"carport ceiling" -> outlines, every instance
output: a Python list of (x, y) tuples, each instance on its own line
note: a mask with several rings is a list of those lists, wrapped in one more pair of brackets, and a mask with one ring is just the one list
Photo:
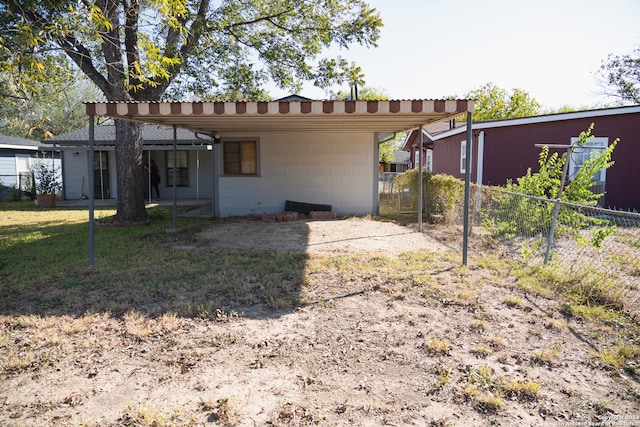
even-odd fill
[(358, 132), (393, 132), (407, 130), (438, 121), (447, 120), (465, 113), (473, 112), (474, 100), (394, 100), (389, 101), (283, 101), (261, 102), (122, 102), (86, 103), (86, 114), (93, 116), (102, 116), (178, 127), (209, 134), (232, 132), (289, 131)]

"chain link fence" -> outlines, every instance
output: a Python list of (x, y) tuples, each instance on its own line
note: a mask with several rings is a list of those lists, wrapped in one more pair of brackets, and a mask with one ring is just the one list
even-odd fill
[(33, 180), (30, 172), (21, 172), (16, 175), (0, 175), (0, 200), (8, 198), (14, 200), (18, 200), (23, 197), (32, 190), (32, 186)]
[[(480, 241), (489, 239), (503, 249), (505, 254), (527, 263), (549, 264), (562, 270), (567, 277), (573, 277), (576, 282), (596, 283), (614, 290), (617, 295), (625, 300), (625, 305), (630, 312), (638, 313), (640, 300), (640, 213), (613, 210), (594, 206), (587, 206), (508, 192), (500, 189), (490, 189), (483, 192), (481, 207), (475, 211), (475, 223), (482, 231)], [(586, 293), (596, 293), (587, 287), (592, 285), (584, 284)]]
[[(589, 281), (599, 281), (609, 283), (629, 295), (628, 303), (638, 309), (640, 290), (640, 213), (613, 210), (595, 206), (585, 206), (506, 191), (502, 188), (472, 185), (470, 202), (469, 254), (479, 254), (488, 248), (500, 251), (504, 255), (528, 264), (549, 264), (577, 277), (589, 277)], [(464, 208), (464, 186), (449, 187), (445, 192), (426, 181), (423, 205), (424, 221), (437, 224), (426, 231), (432, 236), (454, 248), (462, 248)], [(408, 187), (396, 185), (394, 189), (399, 212), (417, 212), (417, 194)]]
[[(560, 263), (575, 267), (596, 267), (613, 270), (626, 276), (629, 281), (636, 282), (640, 280), (640, 213), (613, 210), (594, 206), (587, 206), (515, 193), (493, 188), (484, 190), (479, 208), (475, 212), (475, 224), (483, 228), (486, 236), (512, 247), (522, 257), (531, 262), (544, 262), (546, 257), (552, 262)], [(552, 235), (553, 221), (557, 203), (557, 221)]]
[(379, 193), (384, 194), (392, 194), (394, 191), (394, 182), (396, 177), (400, 174), (396, 172), (379, 172)]

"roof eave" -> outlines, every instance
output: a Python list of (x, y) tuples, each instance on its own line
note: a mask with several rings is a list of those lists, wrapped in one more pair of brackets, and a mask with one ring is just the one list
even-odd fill
[(156, 102), (130, 102), (86, 103), (86, 112), (90, 115), (108, 116), (113, 118), (180, 127), (203, 133), (223, 132), (274, 131), (362, 132), (393, 132), (410, 130), (426, 124), (448, 119), (474, 110), (474, 100), (393, 100), (391, 101), (299, 101), (277, 102), (175, 102), (168, 103)]

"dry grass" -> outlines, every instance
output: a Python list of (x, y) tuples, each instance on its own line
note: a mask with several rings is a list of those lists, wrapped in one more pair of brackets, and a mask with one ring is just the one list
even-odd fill
[[(151, 226), (127, 230), (99, 229), (98, 247), (107, 263), (88, 268), (81, 243), (85, 224), (70, 211), (64, 224), (29, 218), (29, 210), (19, 213), (26, 218), (25, 237), (11, 236), (12, 249), (0, 248), (3, 261), (8, 259), (7, 282), (0, 285), (0, 400), (4, 402), (0, 423), (136, 426), (257, 425), (291, 426), (296, 425), (539, 425), (577, 410), (592, 418), (602, 411), (601, 396), (611, 396), (607, 405), (632, 413), (640, 412), (640, 389), (627, 379), (638, 374), (638, 324), (607, 302), (581, 305), (574, 288), (556, 280), (557, 272), (533, 269), (494, 255), (471, 257), (471, 267), (459, 268), (459, 252), (408, 251), (392, 258), (364, 253), (326, 256), (282, 252), (221, 250), (198, 240), (196, 232), (211, 224), (207, 221), (183, 222), (183, 231), (171, 235), (164, 232), (170, 216), (156, 212)], [(61, 250), (63, 267), (20, 274), (18, 259), (31, 252), (31, 263), (46, 264), (50, 250)], [(554, 379), (579, 377), (582, 381), (560, 386)], [(517, 296), (527, 287), (526, 301)], [(17, 231), (15, 223), (2, 230)]]

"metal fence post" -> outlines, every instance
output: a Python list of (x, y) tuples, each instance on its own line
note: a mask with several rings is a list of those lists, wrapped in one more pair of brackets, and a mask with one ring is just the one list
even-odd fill
[(466, 144), (465, 187), (464, 205), (463, 246), (462, 263), (465, 267), (467, 264), (468, 243), (469, 233), (470, 202), (470, 196), (471, 162), (470, 162), (472, 150), (472, 114), (470, 111), (467, 115)]
[(565, 164), (564, 162), (562, 176), (558, 192), (555, 202), (552, 220), (550, 227), (549, 234), (547, 240), (547, 246), (545, 254), (544, 263), (546, 265), (550, 258), (551, 248), (553, 244), (555, 231), (557, 224), (558, 215), (561, 202), (561, 198), (563, 191), (568, 172), (568, 167), (570, 160), (571, 150), (570, 146), (567, 150)]

